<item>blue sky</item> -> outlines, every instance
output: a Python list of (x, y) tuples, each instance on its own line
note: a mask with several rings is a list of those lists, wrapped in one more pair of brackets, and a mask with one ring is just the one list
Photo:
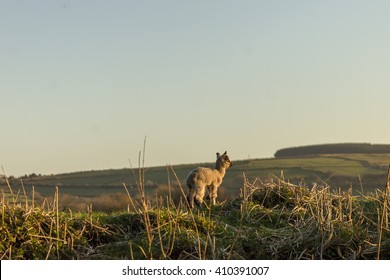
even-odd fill
[(389, 1), (228, 1), (97, 1), (10, 1), (0, 0), (0, 161), (8, 175), (21, 175), (32, 172), (46, 174), (85, 170), (129, 167), (128, 160), (137, 166), (138, 152), (142, 149), (143, 139), (147, 136), (146, 165), (159, 165), (214, 161), (215, 153), (227, 150), (232, 160), (237, 159), (271, 157), (278, 148), (310, 144), (348, 142), (390, 143), (389, 117), (390, 91), (389, 73), (390, 69)]

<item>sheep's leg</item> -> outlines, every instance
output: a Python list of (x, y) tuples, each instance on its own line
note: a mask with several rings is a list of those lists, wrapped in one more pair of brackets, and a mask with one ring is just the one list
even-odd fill
[(210, 190), (209, 197), (212, 202), (212, 205), (216, 205), (216, 201), (217, 195), (218, 186), (212, 186), (214, 185), (210, 186)]
[(194, 208), (194, 198), (195, 200), (196, 191), (195, 189), (189, 186), (189, 192), (187, 196), (187, 200), (190, 208)]
[(197, 190), (195, 198), (195, 203), (199, 206), (203, 203), (203, 199), (205, 195), (206, 187), (204, 186), (199, 186), (198, 185)]

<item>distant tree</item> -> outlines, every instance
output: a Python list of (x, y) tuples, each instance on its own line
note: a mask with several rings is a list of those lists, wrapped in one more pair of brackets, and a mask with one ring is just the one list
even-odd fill
[(29, 175), (28, 178), (36, 178), (39, 176), (37, 174), (33, 173)]

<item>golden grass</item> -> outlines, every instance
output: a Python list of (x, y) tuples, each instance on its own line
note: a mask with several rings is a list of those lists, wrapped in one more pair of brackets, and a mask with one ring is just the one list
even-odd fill
[[(239, 197), (224, 201), (213, 207), (207, 203), (194, 210), (188, 208), (185, 192), (173, 168), (168, 167), (168, 193), (150, 199), (145, 194), (144, 154), (140, 153), (139, 160), (140, 167), (137, 176), (138, 197), (132, 197), (124, 183), (124, 190), (128, 205), (126, 210), (110, 213), (103, 213), (93, 210), (94, 204), (87, 205), (87, 213), (61, 210), (61, 195), (59, 189), (55, 189), (54, 200), (43, 199), (38, 205), (36, 199), (37, 195), (33, 192), (30, 199), (26, 193), (13, 193), (5, 174), (4, 178), (9, 192), (1, 190), (1, 204), (0, 259), (218, 259), (390, 259), (389, 197), (390, 193), (390, 170), (386, 186), (369, 195), (352, 195), (352, 191), (335, 190), (326, 185), (314, 185), (311, 189), (303, 185), (292, 184), (282, 176), (273, 178), (267, 182), (263, 182), (258, 179), (250, 181), (244, 176)], [(176, 200), (172, 198), (173, 189), (181, 194), (181, 199)], [(175, 179), (175, 184), (169, 181)]]

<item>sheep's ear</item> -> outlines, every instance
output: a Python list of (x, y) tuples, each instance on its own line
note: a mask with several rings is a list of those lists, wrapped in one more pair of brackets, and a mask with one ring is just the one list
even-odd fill
[(227, 151), (225, 151), (223, 155), (227, 155)]
[(217, 152), (216, 155), (218, 159), (220, 157), (220, 153)]

